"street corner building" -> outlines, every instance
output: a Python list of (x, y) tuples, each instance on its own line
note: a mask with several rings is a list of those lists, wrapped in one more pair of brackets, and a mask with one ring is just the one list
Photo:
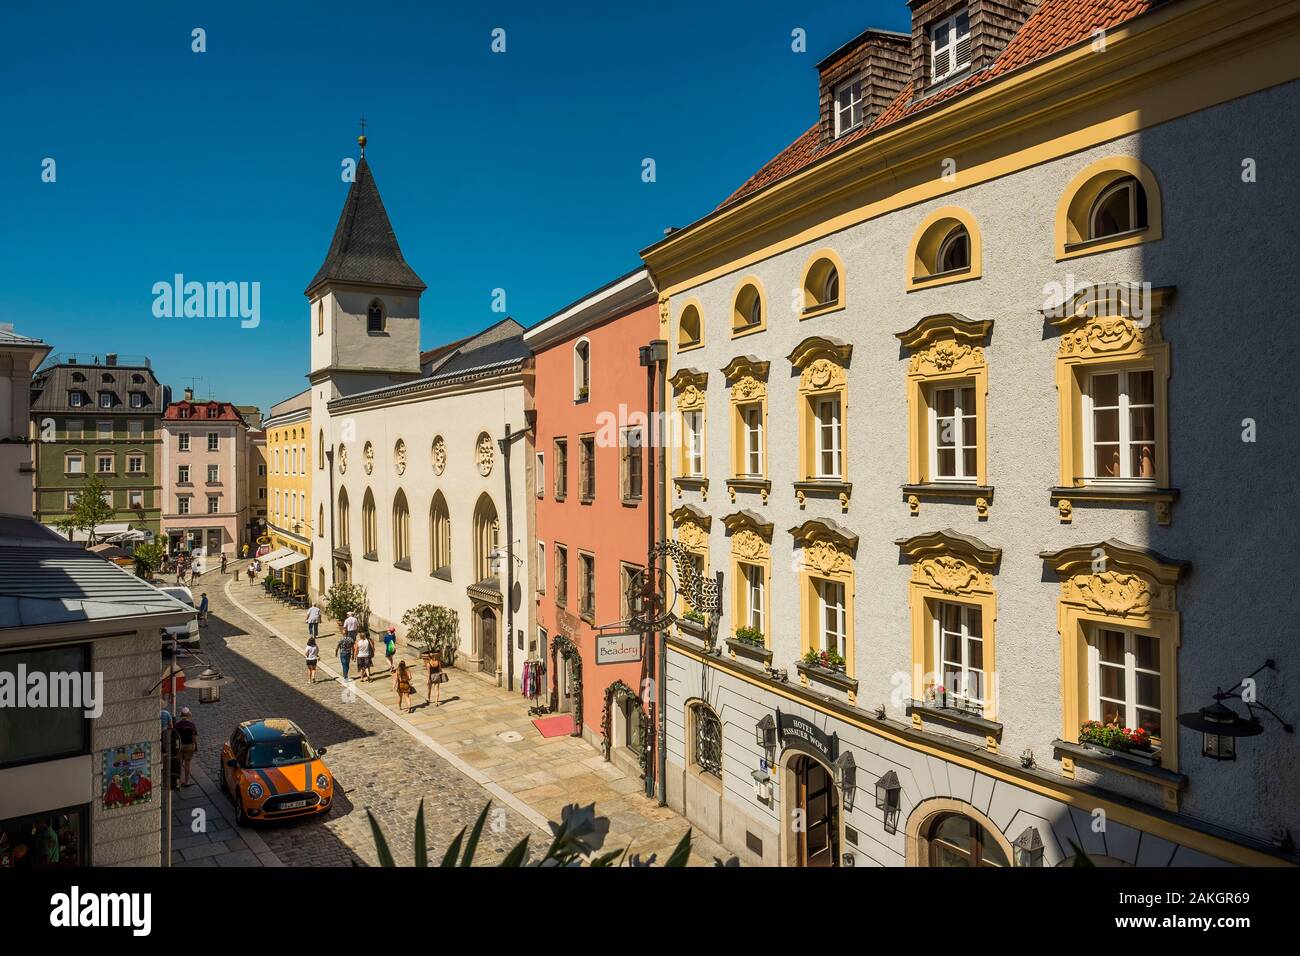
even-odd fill
[(1300, 561), (1277, 530), (1294, 524), (1288, 497), (1300, 440), (1273, 409), (1291, 371), (1277, 343), (1291, 310), (1278, 277), (1294, 274), (1294, 241), (1244, 241), (1249, 221), (1295, 236), (1300, 200), (1274, 171), (1294, 163), (1300, 95), (1300, 13), (1294, 3), (1235, 0), (913, 0), (910, 34), (868, 30), (824, 58), (807, 96), (813, 125), (711, 213), (642, 252), (660, 290), (661, 336), (670, 342), (669, 401), (682, 440), (670, 456), (669, 526), (698, 573), (724, 576), (718, 615), (682, 615), (667, 642), (667, 801), (748, 863), (810, 866), (1067, 865), (1081, 852), (1097, 865), (1293, 864), (1300, 817), (1300, 750), (1277, 718), (1214, 694), (1242, 688), (1294, 721), (1297, 653), (1286, 594)]
[[(191, 620), (194, 611), (128, 572), (43, 526), (33, 519), (30, 477), (41, 446), (12, 441), (0, 443), (0, 868), (57, 865), (157, 865), (161, 858), (161, 799), (153, 792), (161, 780), (158, 686), (161, 629)], [(26, 435), (35, 368), (48, 354), (49, 346), (0, 326), (0, 385), (4, 435)]]
[(315, 444), (309, 466), (314, 516), (272, 519), (309, 529), (311, 536), (310, 580), (314, 595), (323, 595), (335, 581), (352, 581), (367, 588), (372, 629), (394, 626), (404, 635), (401, 617), (410, 607), (427, 602), (457, 612), (461, 651), (455, 666), (484, 672), (512, 688), (523, 674), (525, 635), (533, 633), (533, 605), (524, 597), (531, 575), (532, 510), (526, 501), (534, 476), (522, 439), (532, 415), (533, 366), (518, 323), (505, 317), (477, 334), (422, 352), (420, 348), (420, 298), (426, 286), (404, 259), (363, 151), (324, 263), (306, 290), (311, 318), (310, 433)]

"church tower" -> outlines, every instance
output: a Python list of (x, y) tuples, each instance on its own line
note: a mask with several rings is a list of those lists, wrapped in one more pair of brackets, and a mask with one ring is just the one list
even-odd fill
[(404, 259), (365, 155), (366, 137), (359, 136), (360, 158), (324, 262), (305, 290), (310, 310), (310, 367), (312, 439), (312, 524), (324, 523), (314, 536), (311, 563), (311, 592), (316, 596), (340, 577), (331, 553), (335, 545), (336, 503), (334, 499), (335, 449), (356, 438), (351, 420), (334, 420), (327, 405), (336, 398), (407, 382), (420, 376), (420, 296), (427, 287)]

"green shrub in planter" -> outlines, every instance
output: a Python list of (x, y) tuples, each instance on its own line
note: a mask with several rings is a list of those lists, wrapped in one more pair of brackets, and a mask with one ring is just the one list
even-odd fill
[(765, 647), (764, 633), (756, 628), (749, 626), (736, 628), (735, 635), (735, 639), (740, 642), (752, 645), (758, 647)]

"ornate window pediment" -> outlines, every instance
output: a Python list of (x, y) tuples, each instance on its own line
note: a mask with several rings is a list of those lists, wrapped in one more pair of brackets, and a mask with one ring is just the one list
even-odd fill
[(1154, 611), (1175, 612), (1175, 592), (1177, 583), (1187, 567), (1187, 562), (1171, 560), (1153, 551), (1111, 539), (1097, 544), (1077, 546), (1054, 552), (1043, 552), (1039, 555), (1056, 573), (1061, 583), (1061, 601), (1104, 616), (1120, 618), (1149, 618)]
[(770, 559), (773, 524), (758, 514), (746, 508), (726, 516), (723, 521), (731, 537), (733, 555), (746, 560)]
[(908, 368), (909, 375), (951, 375), (966, 374), (985, 365), (984, 349), (993, 327), (993, 320), (972, 320), (955, 312), (926, 316), (908, 330), (895, 334), (905, 348), (911, 353)]
[(852, 345), (836, 338), (821, 336), (812, 336), (803, 340), (787, 357), (793, 367), (800, 372), (800, 390), (832, 389), (845, 384), (845, 368), (849, 363), (852, 353)]
[(687, 504), (677, 508), (670, 513), (677, 533), (677, 540), (690, 550), (700, 553), (707, 553), (712, 517), (697, 507)]
[(676, 403), (679, 410), (691, 410), (704, 407), (705, 402), (708, 377), (708, 372), (691, 368), (680, 368), (669, 381), (676, 398)]
[(947, 595), (963, 595), (977, 593), (992, 593), (992, 577), (1000, 564), (1001, 550), (988, 545), (980, 539), (949, 529), (897, 540), (901, 554), (912, 561), (911, 581)]
[(734, 357), (722, 370), (730, 389), (733, 401), (753, 401), (766, 397), (770, 363), (751, 355)]
[(789, 529), (796, 547), (802, 550), (802, 562), (805, 569), (823, 575), (851, 574), (859, 537), (830, 519), (818, 518), (805, 521), (800, 525)]
[(1141, 354), (1146, 349), (1163, 343), (1162, 320), (1175, 292), (1174, 287), (1155, 287), (1134, 283), (1104, 283), (1085, 287), (1057, 306), (1043, 310), (1045, 322), (1061, 330), (1059, 349), (1060, 356), (1077, 356), (1082, 359)]

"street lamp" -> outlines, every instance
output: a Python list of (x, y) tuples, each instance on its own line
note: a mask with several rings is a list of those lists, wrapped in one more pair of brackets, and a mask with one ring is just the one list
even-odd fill
[[(1226, 692), (1217, 687), (1213, 702), (1195, 712), (1178, 715), (1178, 724), (1203, 734), (1202, 755), (1217, 761), (1236, 760), (1236, 738), (1261, 735), (1264, 728), (1252, 709), (1257, 706), (1275, 718), (1286, 733), (1294, 733), (1294, 727), (1280, 718), (1271, 708), (1253, 699), (1253, 678), (1263, 669), (1276, 669), (1271, 659), (1239, 683), (1238, 690)], [(1243, 717), (1226, 705), (1224, 700), (1241, 698), (1247, 709), (1247, 716)], [(1246, 690), (1250, 686), (1252, 692), (1248, 697)]]
[(775, 721), (771, 714), (766, 714), (756, 725), (756, 744), (767, 753), (775, 749), (777, 732)]
[(197, 679), (187, 682), (187, 689), (199, 689), (201, 703), (214, 703), (219, 701), (222, 686), (233, 682), (233, 679), (225, 676), (213, 666), (209, 665), (202, 671)]
[(876, 797), (876, 808), (888, 812), (896, 811), (899, 807), (899, 799), (901, 792), (901, 787), (896, 773), (891, 768), (877, 782), (875, 787)]
[(855, 797), (856, 785), (856, 765), (851, 752), (845, 751), (832, 764), (835, 783), (841, 788), (846, 812), (852, 812)]
[(1013, 845), (1016, 867), (1041, 867), (1043, 863), (1044, 846), (1037, 829), (1031, 826), (1025, 829), (1019, 837), (1014, 841)]

